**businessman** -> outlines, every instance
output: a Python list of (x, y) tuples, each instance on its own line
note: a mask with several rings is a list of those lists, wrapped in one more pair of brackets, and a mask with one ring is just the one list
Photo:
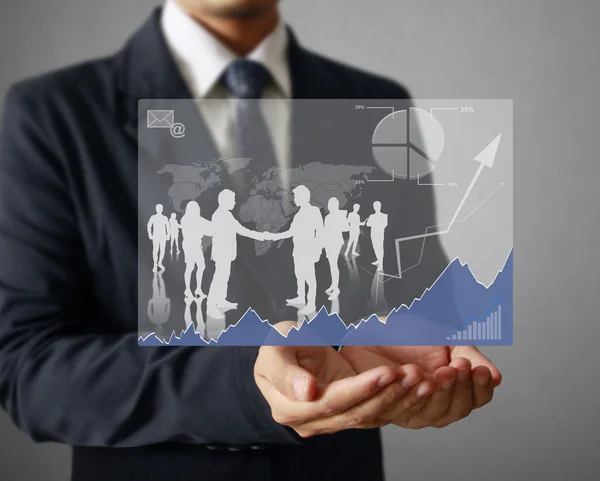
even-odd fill
[(356, 258), (359, 254), (357, 250), (360, 233), (360, 227), (365, 224), (361, 221), (359, 212), (360, 208), (360, 204), (353, 204), (353, 211), (348, 214), (349, 230), (349, 236), (345, 253), (345, 257), (349, 256), (351, 249), (352, 251), (352, 256)]
[(236, 220), (231, 212), (236, 203), (235, 193), (228, 189), (223, 189), (218, 196), (218, 206), (211, 219), (213, 235), (212, 259), (215, 263), (215, 273), (210, 288), (207, 301), (207, 316), (218, 319), (224, 317), (220, 309), (237, 309), (237, 304), (227, 300), (228, 286), (231, 274), (231, 264), (237, 257), (238, 253), (237, 238), (239, 234), (257, 240), (264, 240), (264, 234), (252, 231), (241, 224)]
[(381, 212), (381, 202), (377, 201), (372, 204), (375, 212), (368, 217), (366, 224), (371, 229), (371, 239), (374, 252), (375, 252), (376, 260), (373, 264), (377, 266), (378, 271), (383, 271), (384, 245), (385, 230), (388, 225), (388, 215)]
[(163, 206), (159, 204), (156, 207), (156, 212), (149, 220), (147, 226), (148, 237), (152, 242), (153, 249), (152, 253), (153, 261), (153, 271), (156, 272), (160, 269), (164, 269), (163, 260), (164, 260), (166, 245), (170, 237), (170, 228), (169, 221), (163, 213)]
[[(184, 252), (185, 269), (184, 274), (185, 290), (184, 294), (186, 298), (190, 298), (194, 297), (202, 299), (207, 298), (202, 289), (202, 283), (206, 263), (203, 246), (203, 237), (213, 235), (213, 228), (211, 222), (201, 216), (201, 211), (200, 207), (196, 201), (190, 201), (186, 206), (185, 213), (182, 217), (180, 226), (174, 229), (177, 233), (181, 228), (183, 238), (182, 245)], [(191, 285), (192, 273), (196, 268), (196, 287), (195, 292), (192, 292)]]
[[(501, 376), (497, 368), (474, 348), (416, 347), (344, 348), (339, 352), (329, 347), (193, 348), (142, 348), (137, 345), (137, 104), (143, 98), (341, 98), (407, 98), (407, 92), (394, 82), (341, 65), (304, 49), (280, 19), (276, 0), (172, 0), (156, 11), (117, 54), (17, 83), (6, 96), (0, 130), (0, 403), (19, 427), (37, 441), (52, 441), (73, 445), (73, 480), (156, 480), (383, 480), (379, 426), (394, 424), (410, 429), (451, 424), (490, 401)], [(204, 117), (218, 151), (231, 144), (228, 132)], [(272, 138), (278, 162), (286, 162), (286, 135)], [(248, 272), (243, 283), (253, 290), (256, 283)], [(422, 453), (433, 460), (437, 453)]]
[(177, 219), (176, 213), (171, 213), (169, 220), (169, 234), (171, 243), (170, 244), (170, 253), (173, 258), (174, 247), (178, 256), (180, 253), (179, 238), (181, 227)]
[(297, 287), (297, 297), (286, 300), (288, 304), (298, 306), (300, 314), (306, 315), (316, 311), (316, 296), (317, 284), (314, 264), (320, 259), (323, 248), (322, 242), (323, 218), (320, 209), (310, 204), (310, 191), (305, 185), (299, 185), (293, 191), (294, 202), (298, 209), (288, 230), (271, 236), (273, 240), (292, 238), (293, 244), (293, 250), (292, 254)]

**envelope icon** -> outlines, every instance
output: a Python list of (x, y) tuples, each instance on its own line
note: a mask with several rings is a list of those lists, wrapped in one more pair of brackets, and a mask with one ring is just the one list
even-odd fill
[(171, 128), (174, 124), (174, 110), (147, 110), (147, 128)]

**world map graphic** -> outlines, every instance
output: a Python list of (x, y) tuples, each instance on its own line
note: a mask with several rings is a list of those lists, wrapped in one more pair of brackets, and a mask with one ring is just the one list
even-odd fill
[[(340, 201), (340, 209), (346, 209), (359, 199), (369, 174), (377, 168), (373, 166), (335, 165), (312, 162), (305, 165), (289, 169), (274, 167), (268, 169), (256, 181), (249, 191), (249, 196), (239, 208), (239, 220), (245, 225), (258, 231), (279, 232), (287, 225), (297, 209), (293, 202), (292, 190), (299, 185), (305, 185), (311, 192), (311, 204), (325, 209), (330, 198), (335, 197)], [(223, 176), (246, 167), (251, 159), (221, 159), (217, 161), (206, 161), (194, 162), (188, 165), (166, 164), (157, 174), (168, 174), (173, 177), (168, 193), (172, 206), (177, 213), (183, 213), (187, 201), (196, 200), (202, 207), (202, 199), (208, 190), (223, 186)], [(256, 241), (256, 255), (264, 255), (272, 245), (272, 241)]]

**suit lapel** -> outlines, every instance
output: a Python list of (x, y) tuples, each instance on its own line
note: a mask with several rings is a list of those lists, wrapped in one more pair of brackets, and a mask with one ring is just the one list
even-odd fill
[[(117, 57), (118, 70), (118, 86), (122, 96), (121, 100), (123, 124), (124, 131), (141, 147), (150, 152), (156, 151), (150, 136), (145, 136), (142, 140), (138, 135), (138, 124), (144, 125), (146, 112), (137, 106), (140, 99), (189, 100), (193, 98), (168, 48), (160, 27), (160, 19), (161, 9), (157, 8), (144, 25), (132, 37)], [(292, 98), (297, 99), (317, 99), (336, 98), (336, 88), (327, 72), (322, 71), (322, 64), (317, 57), (300, 46), (293, 31), (288, 28), (289, 41), (288, 52), (292, 82)], [(216, 159), (220, 156), (207, 127), (198, 110), (191, 102), (180, 102), (179, 119), (184, 119), (194, 130), (186, 133), (191, 143), (202, 146), (202, 152), (195, 152), (195, 158)], [(305, 128), (315, 122), (307, 108), (303, 109), (299, 103), (293, 107), (292, 128), (294, 132)], [(293, 135), (291, 148), (293, 165), (297, 165), (298, 161), (308, 155), (307, 144), (299, 136)], [(184, 158), (188, 152), (184, 138), (175, 145), (180, 152), (171, 152), (177, 157)], [(160, 108), (159, 101), (155, 107)]]
[[(138, 143), (138, 125), (146, 125), (146, 110), (137, 107), (140, 99), (189, 100), (193, 98), (168, 48), (160, 27), (161, 9), (156, 9), (150, 18), (132, 37), (118, 56), (118, 86), (123, 95), (123, 128)], [(194, 129), (188, 136), (196, 146), (202, 144), (202, 157), (210, 159), (218, 157), (217, 149), (207, 127), (198, 110), (188, 101), (178, 102), (180, 111), (175, 113), (176, 121), (184, 121)], [(152, 145), (140, 145), (151, 150)], [(185, 141), (179, 143), (179, 147), (185, 146)], [(155, 107), (160, 108), (159, 100)]]
[[(124, 130), (140, 148), (145, 150), (144, 161), (149, 163), (144, 169), (151, 173), (155, 165), (161, 168), (167, 158), (169, 163), (188, 163), (194, 159), (219, 159), (218, 151), (208, 129), (197, 108), (189, 100), (193, 98), (168, 48), (160, 27), (160, 9), (156, 9), (150, 18), (130, 40), (117, 57), (117, 80), (121, 98), (117, 104), (122, 110), (120, 114)], [(320, 63), (314, 55), (301, 48), (292, 31), (288, 29), (289, 39), (288, 55), (292, 82), (292, 98), (297, 99), (314, 99), (335, 98), (335, 91), (326, 72), (320, 72)], [(146, 124), (146, 108), (153, 106), (157, 109), (166, 108), (174, 102), (177, 106), (175, 121), (186, 124), (186, 136), (176, 142), (166, 142), (169, 147), (165, 150), (161, 148), (160, 135), (143, 128), (138, 132), (138, 123)], [(296, 165), (310, 155), (310, 146), (293, 133), (314, 123), (309, 111), (294, 105), (292, 121), (292, 165)], [(237, 260), (248, 275), (256, 279), (268, 294), (269, 288), (265, 279), (256, 273), (261, 271), (261, 267), (252, 256), (247, 259), (240, 255)], [(138, 101), (142, 99), (156, 99), (153, 104)], [(159, 134), (170, 135), (167, 129)], [(173, 101), (161, 104), (161, 99)], [(197, 148), (198, 144), (202, 146), (201, 153)], [(230, 182), (224, 179), (224, 187)]]
[(292, 81), (292, 97), (301, 101), (294, 101), (292, 115), (292, 143), (291, 147), (292, 167), (297, 167), (305, 163), (307, 159), (318, 158), (322, 152), (318, 152), (317, 141), (324, 133), (315, 120), (320, 116), (315, 114), (316, 99), (336, 99), (339, 94), (329, 74), (322, 69), (322, 63), (318, 56), (302, 48), (292, 30), (288, 28), (289, 42), (288, 56), (290, 64), (290, 70)]

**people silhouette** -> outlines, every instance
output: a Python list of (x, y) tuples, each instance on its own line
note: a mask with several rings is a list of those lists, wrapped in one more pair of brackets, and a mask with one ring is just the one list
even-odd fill
[(149, 220), (147, 226), (147, 231), (149, 239), (152, 240), (153, 248), (153, 272), (157, 272), (159, 269), (164, 270), (165, 268), (163, 264), (165, 253), (166, 244), (170, 236), (170, 228), (168, 218), (162, 214), (163, 210), (163, 206), (160, 204), (156, 204), (156, 214), (152, 215)]
[(339, 284), (339, 258), (344, 242), (343, 232), (347, 232), (350, 228), (347, 217), (347, 211), (339, 209), (339, 200), (333, 196), (328, 202), (328, 213), (325, 218), (322, 233), (322, 244), (324, 245), (326, 256), (330, 266), (331, 278), (332, 280), (331, 285), (325, 292), (329, 295), (328, 299), (333, 300), (338, 298), (340, 293)]
[[(323, 219), (319, 208), (310, 204), (310, 191), (306, 186), (300, 185), (293, 189), (294, 202), (299, 208), (293, 219), (288, 231), (275, 234), (267, 235), (267, 240), (276, 240), (292, 238), (293, 242), (293, 251), (294, 271), (297, 282), (297, 298), (288, 299), (287, 304), (295, 306), (303, 306), (298, 312), (304, 315), (316, 312), (316, 281), (315, 264), (321, 256), (323, 248), (322, 241)], [(305, 291), (308, 285), (308, 292)]]
[(360, 204), (354, 204), (352, 212), (348, 214), (349, 232), (349, 238), (346, 250), (344, 255), (347, 257), (352, 248), (352, 256), (358, 256), (359, 254), (357, 251), (359, 237), (360, 235), (360, 227), (366, 224), (365, 222), (361, 222), (359, 212), (360, 208)]
[(215, 272), (210, 287), (207, 302), (207, 316), (217, 319), (222, 318), (224, 310), (237, 308), (237, 304), (227, 300), (228, 283), (231, 273), (231, 264), (237, 257), (237, 234), (261, 241), (266, 239), (265, 233), (260, 233), (246, 228), (235, 219), (231, 211), (235, 206), (235, 193), (228, 189), (223, 189), (218, 196), (218, 207), (211, 218), (213, 235), (212, 250), (211, 258), (215, 263)]
[(200, 207), (196, 201), (190, 201), (186, 206), (184, 215), (181, 220), (181, 229), (183, 237), (182, 246), (184, 252), (185, 270), (184, 274), (185, 288), (184, 294), (186, 298), (190, 298), (194, 296), (191, 289), (191, 279), (194, 268), (196, 270), (196, 283), (195, 296), (201, 299), (207, 297), (202, 291), (202, 281), (205, 268), (205, 258), (202, 243), (203, 236), (212, 236), (213, 232), (211, 222), (200, 216), (201, 211)]
[(170, 250), (171, 256), (172, 258), (174, 249), (175, 247), (178, 256), (180, 252), (179, 243), (179, 235), (180, 225), (177, 220), (176, 213), (172, 213), (169, 219)]
[(147, 314), (150, 322), (157, 326), (156, 331), (156, 335), (161, 336), (163, 335), (163, 327), (168, 321), (170, 314), (171, 306), (171, 302), (166, 294), (165, 285), (163, 277), (163, 271), (159, 272), (155, 272), (153, 276), (152, 291), (152, 297), (149, 301), (147, 307)]
[(370, 215), (365, 224), (371, 229), (371, 239), (376, 258), (376, 262), (371, 263), (377, 266), (377, 271), (383, 271), (384, 245), (385, 229), (388, 224), (388, 215), (381, 212), (381, 202), (375, 200), (373, 206), (375, 213)]

